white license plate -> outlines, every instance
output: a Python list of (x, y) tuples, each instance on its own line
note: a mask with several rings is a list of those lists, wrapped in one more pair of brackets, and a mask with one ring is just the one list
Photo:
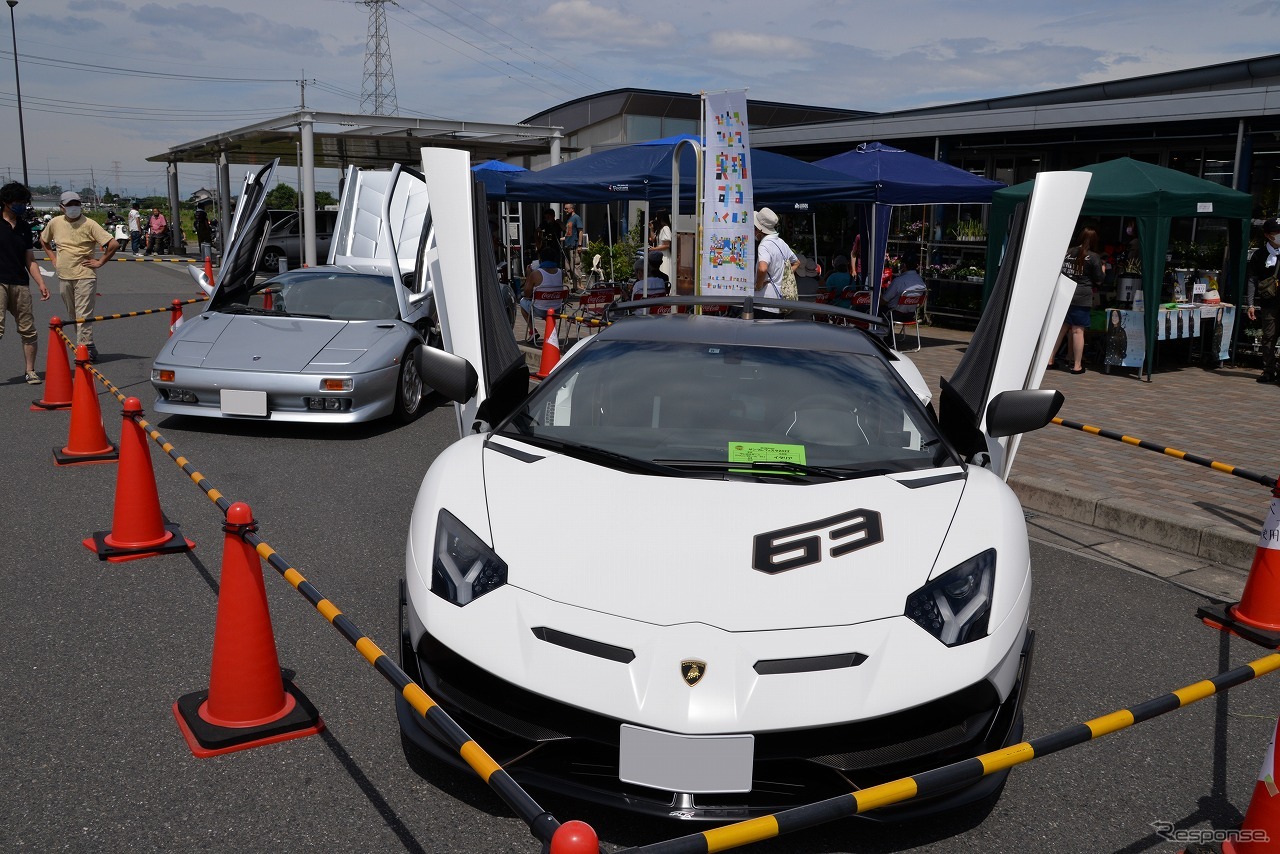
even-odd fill
[(690, 793), (751, 792), (754, 751), (754, 736), (749, 734), (706, 736), (673, 734), (623, 724), (620, 728), (619, 777), (621, 781), (674, 792)]
[(220, 394), (220, 407), (223, 414), (233, 415), (266, 417), (268, 413), (267, 406), (267, 394), (263, 391), (254, 391), (223, 389)]

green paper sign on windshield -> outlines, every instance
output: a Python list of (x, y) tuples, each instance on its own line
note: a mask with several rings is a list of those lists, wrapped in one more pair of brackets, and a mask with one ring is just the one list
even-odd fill
[(801, 445), (765, 443), (732, 442), (728, 444), (728, 461), (737, 463), (772, 462), (792, 463), (802, 465), (806, 464), (805, 446)]

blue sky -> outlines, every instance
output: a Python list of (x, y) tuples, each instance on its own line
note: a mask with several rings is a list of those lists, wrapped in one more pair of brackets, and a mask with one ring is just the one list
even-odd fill
[[(746, 87), (750, 98), (880, 111), (1035, 91), (1274, 54), (1280, 29), (1280, 4), (1253, 0), (1049, 3), (1042, 0), (871, 3), (840, 0), (702, 2), (585, 0), (401, 0), (386, 8), (397, 98), (402, 114), (513, 123), (559, 102), (618, 87), (692, 91)], [(30, 183), (104, 187), (136, 193), (165, 192), (164, 166), (144, 161), (173, 145), (290, 112), (299, 105), (299, 79), (307, 78), (307, 105), (326, 110), (359, 112), (369, 11), (349, 0), (159, 2), (20, 0), (15, 10)], [(0, 123), (0, 174), (22, 177), (10, 39), (6, 31), (0, 40), (0, 106), (9, 120)], [(190, 165), (180, 169), (182, 196), (214, 181), (211, 167)], [(336, 174), (320, 177), (319, 188), (336, 190)]]

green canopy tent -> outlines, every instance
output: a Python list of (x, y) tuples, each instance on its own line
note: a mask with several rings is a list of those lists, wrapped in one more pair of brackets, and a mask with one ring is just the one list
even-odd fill
[[(1133, 217), (1137, 223), (1141, 250), (1143, 289), (1145, 303), (1146, 361), (1148, 372), (1153, 368), (1157, 326), (1157, 311), (1165, 269), (1171, 218), (1178, 217), (1214, 217), (1237, 221), (1235, 228), (1228, 228), (1228, 254), (1219, 288), (1224, 298), (1239, 305), (1243, 288), (1247, 246), (1253, 202), (1251, 195), (1187, 174), (1125, 157), (1076, 169), (1093, 175), (1080, 215)], [(1002, 254), (1011, 215), (1016, 205), (1029, 199), (1033, 182), (1027, 182), (996, 191), (992, 196), (987, 255), (987, 273), (983, 300), (989, 295)]]

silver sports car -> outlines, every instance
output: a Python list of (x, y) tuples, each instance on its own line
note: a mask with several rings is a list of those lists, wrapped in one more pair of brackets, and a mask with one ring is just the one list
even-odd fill
[[(421, 174), (398, 165), (387, 171), (348, 169), (335, 232), (326, 265), (295, 270), (258, 283), (255, 271), (270, 228), (265, 203), (276, 162), (248, 176), (231, 228), (229, 248), (205, 311), (180, 325), (154, 360), (151, 379), (157, 393), (155, 411), (168, 414), (303, 422), (352, 423), (393, 415), (406, 422), (418, 415), (425, 390), (419, 363), (424, 347), (440, 346), (435, 306), (428, 275), (415, 269), (419, 245), (435, 241)], [(191, 267), (198, 281), (204, 273)]]

